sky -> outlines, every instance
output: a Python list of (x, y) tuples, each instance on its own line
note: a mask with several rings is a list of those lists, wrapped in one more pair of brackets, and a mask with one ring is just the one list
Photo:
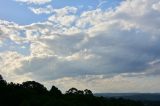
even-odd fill
[(131, 92), (146, 93), (144, 92), (153, 93), (160, 92), (160, 23), (160, 0), (1, 0), (0, 3), (0, 73), (4, 78), (6, 80), (11, 82), (20, 83), (29, 80), (34, 80), (43, 84), (49, 88), (54, 85), (61, 89), (63, 91), (65, 91), (72, 87), (75, 87), (79, 89), (89, 89), (95, 92), (101, 93), (106, 92), (118, 93)]

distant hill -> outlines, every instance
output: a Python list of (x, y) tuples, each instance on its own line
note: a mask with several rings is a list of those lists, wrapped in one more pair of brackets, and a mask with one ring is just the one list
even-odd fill
[(117, 98), (122, 98), (132, 100), (141, 101), (144, 105), (145, 106), (160, 106), (160, 93), (97, 93), (93, 95), (100, 97), (101, 96), (108, 98), (112, 98), (110, 97)]
[(150, 101), (160, 101), (160, 93), (96, 93), (95, 96), (111, 97), (120, 98), (121, 97), (127, 99), (136, 100), (145, 101), (143, 100), (147, 101), (145, 100)]

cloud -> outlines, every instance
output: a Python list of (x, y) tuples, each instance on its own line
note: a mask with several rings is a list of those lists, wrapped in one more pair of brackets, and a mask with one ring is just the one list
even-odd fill
[(76, 13), (78, 9), (76, 7), (72, 7), (68, 6), (62, 8), (56, 9), (54, 9), (51, 5), (47, 5), (47, 6), (42, 8), (38, 8), (30, 7), (29, 9), (34, 13), (39, 15), (40, 14), (54, 14), (52, 13), (63, 16), (69, 14), (75, 14)]
[[(147, 81), (151, 82), (148, 77), (155, 81), (153, 88), (147, 90), (153, 90), (158, 91), (158, 78), (152, 78), (156, 75), (159, 76), (159, 74), (160, 46), (160, 23), (158, 7), (159, 0), (128, 0), (123, 2), (114, 9), (104, 10), (98, 8), (94, 10), (86, 11), (80, 14), (77, 14), (78, 9), (74, 7), (66, 7), (59, 9), (54, 9), (49, 6), (37, 9), (31, 8), (36, 14), (40, 14), (44, 13), (51, 14), (46, 21), (27, 25), (19, 25), (15, 23), (1, 20), (0, 23), (0, 38), (2, 46), (0, 48), (10, 47), (1, 52), (1, 62), (0, 66), (1, 68), (0, 72), (9, 78), (9, 74), (15, 76), (14, 81), (18, 75), (18, 79), (21, 75), (22, 77), (26, 76), (25, 79), (29, 78), (42, 81), (46, 83), (52, 81), (61, 86), (65, 89), (74, 85), (83, 88), (88, 87), (100, 91), (115, 91), (119, 89), (119, 92), (126, 90), (128, 86), (133, 91), (138, 91), (150, 87), (147, 82), (143, 83), (143, 81)], [(69, 85), (65, 84), (69, 82), (74, 82)], [(22, 53), (22, 51), (29, 52), (26, 54)], [(106, 89), (105, 86), (108, 82), (109, 84)], [(118, 83), (125, 81), (122, 85)], [(90, 76), (88, 77), (83, 79), (86, 76)], [(113, 84), (113, 87), (109, 86)], [(93, 86), (96, 84), (97, 87)], [(12, 48), (16, 47), (16, 49)]]
[(99, 8), (104, 4), (108, 2), (107, 0), (99, 0), (99, 5), (98, 3), (97, 8)]
[(36, 4), (40, 5), (41, 4), (45, 4), (51, 2), (53, 0), (15, 0), (15, 1), (29, 4)]
[(4, 74), (5, 79), (6, 77), (8, 81), (18, 82), (20, 83), (27, 80), (31, 80), (32, 79), (31, 75), (33, 74), (31, 73), (25, 73), (22, 75), (20, 75), (16, 74), (16, 71), (22, 66), (21, 62), (25, 59), (26, 59), (24, 56), (16, 52), (14, 52), (8, 51), (10, 52), (6, 52), (0, 53), (0, 65), (1, 63), (0, 68), (1, 68), (0, 72), (3, 76)]
[(119, 75), (112, 77), (103, 77), (103, 75), (96, 75), (98, 76), (93, 76), (75, 77), (67, 77), (61, 78), (56, 80), (46, 81), (44, 83), (46, 86), (51, 87), (51, 83), (55, 84), (58, 87), (64, 92), (72, 87), (76, 87), (79, 89), (86, 89), (86, 88), (91, 90), (95, 93), (104, 93), (109, 92), (113, 93), (132, 92), (148, 92), (152, 93), (159, 92), (160, 89), (159, 84), (160, 84), (158, 80), (159, 80), (159, 77), (149, 77), (151, 78), (145, 77), (124, 77), (120, 75)]
[(30, 7), (29, 9), (34, 13), (39, 15), (40, 14), (50, 14), (54, 11), (53, 10), (52, 6), (48, 5), (48, 6), (45, 7), (47, 8), (36, 8)]
[(160, 2), (153, 4), (152, 7), (154, 10), (160, 11)]

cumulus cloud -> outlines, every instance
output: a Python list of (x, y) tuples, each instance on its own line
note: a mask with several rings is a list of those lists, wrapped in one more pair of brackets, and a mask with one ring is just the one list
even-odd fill
[(55, 14), (63, 16), (69, 14), (75, 14), (77, 12), (77, 8), (76, 7), (72, 7), (68, 6), (62, 8), (56, 9), (54, 9), (51, 5), (47, 5), (47, 6), (42, 8), (38, 8), (30, 7), (29, 9), (34, 13), (39, 15), (40, 14), (48, 14), (55, 13)]
[(53, 0), (15, 0), (15, 1), (29, 4), (40, 4), (38, 5), (42, 4), (45, 4), (51, 2)]
[(27, 59), (27, 58), (20, 54), (16, 52), (13, 52), (10, 51), (6, 52), (0, 53), (0, 65), (1, 63), (0, 68), (1, 68), (0, 72), (3, 76), (4, 74), (5, 79), (6, 77), (8, 81), (18, 82), (20, 83), (27, 80), (31, 80), (32, 79), (31, 75), (33, 74), (31, 73), (25, 73), (22, 75), (20, 75), (16, 74), (16, 70), (17, 72), (22, 65), (21, 62), (26, 59)]
[[(111, 91), (124, 89), (127, 90), (128, 85), (132, 91), (140, 90), (151, 87), (145, 82), (144, 87), (139, 83), (144, 83), (135, 79), (137, 78), (143, 81), (147, 81), (152, 82), (146, 77), (150, 77), (155, 83), (155, 88), (151, 88), (150, 90), (158, 91), (158, 77), (151, 77), (157, 74), (159, 77), (159, 71), (160, 49), (159, 44), (160, 46), (160, 23), (158, 7), (159, 0), (128, 0), (123, 2), (114, 9), (104, 10), (98, 8), (94, 10), (86, 11), (80, 14), (76, 14), (78, 10), (74, 7), (65, 7), (61, 9), (53, 9), (50, 5), (45, 8), (31, 9), (34, 13), (39, 14), (45, 13), (46, 14), (53, 14), (44, 22), (34, 23), (30, 25), (18, 25), (18, 24), (1, 20), (0, 23), (0, 38), (2, 46), (5, 45), (15, 47), (14, 52), (12, 48), (8, 48), (9, 54), (4, 51), (1, 54), (1, 62), (0, 66), (1, 68), (0, 72), (7, 76), (9, 72), (16, 76), (16, 75), (21, 76), (42, 81), (46, 83), (52, 81), (65, 89), (74, 85), (83, 88), (87, 87), (95, 90), (102, 91), (106, 90)], [(26, 48), (27, 54), (22, 53), (22, 46)], [(69, 82), (74, 82), (69, 85), (63, 85)], [(105, 87), (105, 83), (109, 83), (106, 89)], [(123, 81), (125, 82), (121, 85), (118, 84)], [(93, 86), (97, 83), (97, 87)], [(113, 87), (109, 86), (113, 84)], [(104, 87), (96, 88), (102, 86)], [(136, 85), (141, 85), (140, 87)]]

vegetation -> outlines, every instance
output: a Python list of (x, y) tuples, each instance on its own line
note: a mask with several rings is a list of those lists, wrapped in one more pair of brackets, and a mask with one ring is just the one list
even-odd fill
[(53, 86), (52, 86), (50, 90), (48, 90), (41, 84), (37, 82), (33, 81), (28, 81), (21, 83), (23, 84), (8, 83), (4, 80), (3, 79), (1, 75), (0, 76), (0, 106), (142, 106), (144, 105), (140, 102), (136, 101), (127, 100), (120, 98), (119, 99), (111, 98), (98, 97), (94, 96), (92, 92), (89, 90), (88, 89), (84, 90), (79, 90), (75, 88), (72, 88), (65, 92), (67, 93), (63, 94), (62, 93), (57, 87)]

